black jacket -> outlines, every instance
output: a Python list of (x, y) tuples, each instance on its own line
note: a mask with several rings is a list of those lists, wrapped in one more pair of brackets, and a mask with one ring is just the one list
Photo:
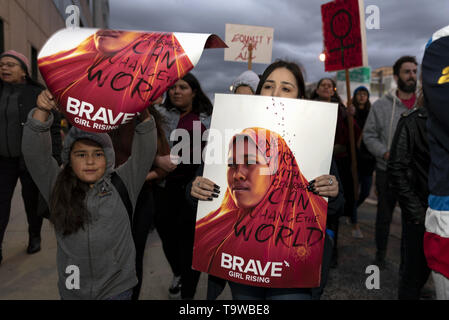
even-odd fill
[[(18, 98), (18, 103), (20, 121), (22, 128), (27, 120), (28, 113), (36, 106), (37, 97), (45, 88), (41, 85), (37, 83), (28, 83), (25, 88)], [(53, 124), (51, 128), (52, 144), (52, 149), (53, 157), (57, 160), (58, 164), (62, 164), (61, 158), (62, 144), (60, 130), (60, 117), (59, 113), (53, 111), (54, 120)], [(0, 81), (0, 96), (3, 91), (3, 81)]]
[(419, 223), (424, 224), (425, 216), (427, 208), (427, 202), (429, 193), (428, 188), (428, 173), (430, 162), (430, 158), (427, 135), (427, 110), (423, 107), (418, 109), (414, 109), (407, 113), (403, 114), (398, 124), (393, 141), (390, 153), (390, 158), (387, 165), (388, 177), (390, 185), (398, 200), (402, 211), (402, 218), (408, 223)]

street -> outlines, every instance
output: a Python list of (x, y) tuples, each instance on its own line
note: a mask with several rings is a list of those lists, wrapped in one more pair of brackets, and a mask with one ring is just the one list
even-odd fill
[[(400, 224), (400, 210), (396, 208), (391, 229), (387, 257), (388, 265), (386, 270), (380, 271), (380, 289), (367, 289), (365, 282), (371, 273), (366, 273), (367, 266), (371, 265), (375, 253), (374, 236), (374, 227), (376, 207), (372, 200), (368, 199), (359, 209), (359, 224), (364, 235), (364, 239), (354, 239), (351, 235), (351, 226), (346, 223), (346, 217), (341, 217), (338, 245), (339, 254), (338, 267), (330, 271), (328, 283), (322, 298), (324, 300), (395, 300), (397, 296), (397, 291), (401, 229)], [(25, 252), (28, 240), (26, 216), (20, 193), (20, 182), (15, 191), (12, 206), (12, 211), (3, 246), (3, 261), (0, 267), (0, 300), (22, 299), (27, 300), (59, 300), (57, 286), (56, 253), (56, 243), (53, 230), (48, 220), (44, 220), (42, 231), (42, 250), (34, 255), (29, 255)], [(144, 260), (144, 280), (141, 291), (140, 300), (163, 300), (168, 299), (168, 288), (172, 279), (171, 271), (163, 253), (161, 242), (156, 231), (152, 231), (148, 238)], [(202, 273), (195, 298), (203, 301), (206, 297), (207, 275)], [(427, 299), (434, 298), (433, 285), (430, 278), (424, 289)], [(228, 285), (219, 299), (232, 300)]]

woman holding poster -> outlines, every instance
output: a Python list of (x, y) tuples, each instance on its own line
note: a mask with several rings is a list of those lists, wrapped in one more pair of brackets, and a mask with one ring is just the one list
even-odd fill
[[(206, 143), (203, 141), (197, 144), (194, 136), (199, 133), (201, 137), (210, 124), (210, 116), (212, 112), (212, 104), (203, 91), (199, 82), (193, 74), (189, 73), (179, 80), (167, 91), (167, 97), (163, 105), (157, 108), (165, 120), (165, 132), (171, 148), (171, 153), (180, 157), (180, 162), (175, 169), (166, 176), (164, 188), (157, 189), (156, 200), (157, 207), (155, 221), (155, 225), (162, 241), (163, 249), (174, 275), (169, 291), (169, 298), (193, 299), (195, 294), (200, 273), (191, 268), (191, 264), (194, 237), (195, 213), (190, 207), (185, 197), (187, 184), (192, 180), (202, 160), (201, 155)], [(170, 136), (175, 137), (175, 141), (170, 140)]]
[[(261, 128), (248, 128), (231, 139), (228, 160), (228, 186), (222, 204), (219, 208), (197, 222), (195, 241), (195, 254), (193, 267), (223, 277), (229, 280), (234, 299), (312, 299), (312, 288), (320, 286), (322, 251), (325, 236), (326, 202), (322, 197), (337, 197), (339, 193), (338, 182), (334, 175), (322, 175), (309, 183), (302, 174), (288, 145), (277, 133)], [(304, 81), (300, 68), (296, 64), (283, 61), (277, 61), (268, 67), (261, 79), (257, 91), (259, 95), (293, 98), (303, 98), (305, 90)], [(198, 198), (211, 197), (213, 192), (213, 182), (198, 176), (193, 184), (191, 194)], [(288, 268), (295, 271), (290, 273), (288, 280), (279, 281), (282, 271)], [(292, 283), (287, 289), (285, 283)], [(212, 234), (211, 225), (215, 225)]]

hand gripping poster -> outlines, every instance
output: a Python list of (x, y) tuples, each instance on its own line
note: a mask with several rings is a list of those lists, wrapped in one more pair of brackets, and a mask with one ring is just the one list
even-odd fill
[(225, 44), (218, 36), (209, 34), (173, 33), (88, 29), (61, 29), (49, 39), (40, 52), (38, 58), (39, 69), (49, 89), (56, 98), (65, 117), (75, 126), (83, 130), (93, 132), (105, 132), (113, 130), (119, 126), (132, 120), (136, 114), (146, 108), (180, 78), (189, 72), (197, 63), (204, 48), (225, 48)]
[(193, 259), (193, 268), (227, 280), (253, 286), (280, 288), (319, 287), (327, 214), (327, 198), (319, 196), (308, 190), (309, 181), (329, 172), (331, 161), (337, 117), (337, 104), (295, 99), (255, 96), (216, 94), (207, 148), (203, 154), (205, 165), (203, 176), (211, 180), (221, 187), (219, 197), (209, 201), (199, 201), (196, 224)]

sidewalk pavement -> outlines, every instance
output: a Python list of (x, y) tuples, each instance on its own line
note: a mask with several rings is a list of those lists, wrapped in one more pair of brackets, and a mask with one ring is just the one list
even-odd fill
[[(400, 210), (396, 209), (391, 227), (388, 253), (387, 251), (388, 268), (380, 272), (380, 289), (366, 289), (365, 282), (369, 274), (365, 273), (367, 266), (371, 265), (375, 253), (374, 236), (374, 227), (376, 207), (372, 201), (367, 201), (359, 209), (359, 224), (364, 235), (364, 239), (354, 239), (351, 235), (351, 226), (346, 223), (345, 217), (341, 217), (338, 245), (339, 254), (338, 267), (330, 271), (329, 279), (322, 300), (345, 300), (394, 300), (397, 296), (397, 291), (399, 260), (401, 228), (400, 219)], [(42, 250), (34, 255), (29, 255), (25, 252), (28, 241), (26, 217), (20, 191), (20, 182), (17, 187), (13, 198), (11, 216), (3, 244), (3, 261), (0, 267), (0, 300), (13, 300), (17, 299), (30, 300), (38, 300), (59, 299), (57, 288), (56, 253), (56, 242), (54, 232), (48, 221), (44, 220), (42, 231)], [(162, 245), (156, 231), (152, 231), (148, 238), (144, 260), (144, 281), (141, 292), (140, 299), (145, 300), (168, 300), (168, 288), (172, 279), (172, 273), (162, 250)], [(202, 300), (206, 299), (207, 281), (207, 274), (202, 274), (199, 282), (195, 299)], [(434, 299), (433, 285), (430, 278), (425, 287), (427, 299)], [(228, 285), (219, 300), (228, 300), (232, 299)]]

